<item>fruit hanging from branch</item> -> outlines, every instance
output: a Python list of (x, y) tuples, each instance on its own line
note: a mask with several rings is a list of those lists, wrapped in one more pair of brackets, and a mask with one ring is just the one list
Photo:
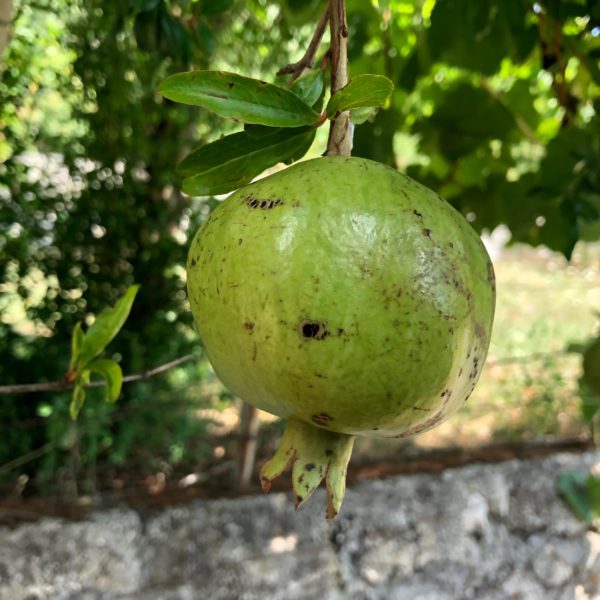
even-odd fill
[(188, 261), (188, 289), (192, 309), (211, 362), (222, 381), (237, 395), (257, 407), (289, 420), (288, 429), (274, 459), (263, 468), (261, 476), (264, 488), (292, 462), (296, 503), (301, 505), (325, 477), (329, 493), (328, 516), (335, 515), (342, 501), (346, 466), (355, 435), (392, 438), (412, 435), (438, 425), (460, 407), (476, 385), (487, 352), (494, 309), (494, 282), (492, 266), (480, 239), (464, 218), (435, 193), (388, 166), (360, 158), (324, 157), (300, 163), (239, 190), (215, 209), (192, 243)]
[[(350, 155), (349, 111), (386, 105), (394, 85), (382, 75), (360, 75), (347, 82), (344, 0), (331, 0), (324, 18), (331, 23), (332, 94), (322, 114), (322, 72), (313, 71), (298, 79), (295, 71), (289, 89), (227, 73), (199, 71), (176, 75), (161, 83), (160, 92), (173, 100), (196, 104), (248, 123), (245, 130), (196, 150), (179, 165), (185, 191), (199, 195), (237, 190), (217, 207), (195, 237), (188, 254), (188, 290), (192, 310), (211, 363), (224, 384), (246, 402), (288, 420), (277, 454), (260, 470), (263, 489), (291, 465), (296, 506), (302, 505), (324, 479), (328, 494), (327, 517), (335, 517), (344, 497), (346, 470), (355, 436), (396, 438), (413, 435), (436, 426), (456, 411), (470, 395), (482, 370), (490, 339), (495, 302), (494, 272), (482, 242), (466, 220), (437, 194), (388, 166)], [(311, 144), (315, 129), (329, 119), (332, 123), (326, 156), (297, 164), (257, 182), (246, 185), (269, 165), (301, 159)]]

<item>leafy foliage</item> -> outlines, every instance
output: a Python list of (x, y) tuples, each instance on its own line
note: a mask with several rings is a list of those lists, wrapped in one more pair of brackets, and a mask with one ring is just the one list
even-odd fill
[(72, 419), (76, 419), (85, 401), (85, 386), (90, 380), (91, 373), (98, 373), (106, 381), (106, 400), (111, 403), (117, 400), (121, 391), (123, 376), (119, 364), (113, 360), (102, 358), (96, 358), (114, 338), (123, 326), (130, 312), (134, 300), (139, 289), (139, 285), (132, 285), (112, 309), (104, 311), (98, 316), (84, 335), (79, 322), (73, 331), (71, 348), (72, 348), (71, 360), (67, 377), (76, 381), (69, 410)]

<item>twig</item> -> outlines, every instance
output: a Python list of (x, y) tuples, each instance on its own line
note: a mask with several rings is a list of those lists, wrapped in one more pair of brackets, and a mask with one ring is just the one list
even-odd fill
[(240, 412), (239, 454), (239, 477), (238, 482), (240, 490), (246, 489), (249, 487), (255, 465), (257, 445), (257, 437), (259, 425), (258, 410), (253, 406), (243, 403)]
[(0, 474), (3, 474), (15, 468), (17, 468), (48, 453), (54, 449), (57, 443), (50, 442), (37, 449), (4, 464), (0, 466)]
[[(348, 60), (347, 56), (348, 34), (346, 19), (346, 0), (329, 0), (331, 43), (331, 95), (335, 94), (338, 90), (346, 86), (348, 82)], [(350, 129), (350, 113), (347, 111), (340, 114), (331, 124), (326, 154), (330, 156), (351, 156), (352, 141)]]
[(133, 374), (123, 377), (123, 383), (128, 383), (146, 379), (153, 377), (172, 368), (189, 361), (195, 357), (192, 353), (184, 356), (138, 374)]
[[(535, 132), (521, 116), (515, 114), (514, 117), (516, 125), (523, 134), (529, 141), (531, 143), (537, 145), (542, 145), (542, 143)], [(502, 95), (493, 88), (486, 77), (481, 77), (480, 81), (482, 88), (486, 91), (505, 108), (510, 111), (510, 109)]]
[(277, 75), (279, 76), (289, 74), (293, 74), (287, 85), (290, 86), (302, 73), (306, 69), (312, 68), (314, 59), (329, 21), (330, 10), (328, 5), (320, 19), (314, 34), (303, 57), (297, 62), (286, 65), (278, 70)]
[[(0, 387), (0, 394), (20, 394), (42, 392), (63, 391), (74, 388), (74, 382), (62, 380), (61, 381), (27, 384), (4, 385)], [(148, 379), (193, 359), (195, 355), (189, 354), (184, 356), (140, 373), (128, 375), (123, 378), (123, 384)], [(105, 385), (105, 381), (92, 381), (84, 387), (100, 387)]]

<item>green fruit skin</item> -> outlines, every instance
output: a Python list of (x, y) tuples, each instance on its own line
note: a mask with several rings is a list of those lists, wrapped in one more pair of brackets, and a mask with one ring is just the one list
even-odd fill
[(214, 210), (193, 241), (188, 258), (188, 288), (191, 307), (210, 360), (218, 376), (232, 392), (254, 406), (282, 417), (293, 417), (339, 433), (385, 437), (404, 437), (432, 428), (456, 411), (471, 393), (480, 374), (489, 344), (495, 304), (494, 271), (484, 246), (467, 221), (440, 196), (392, 168), (361, 158), (327, 157), (302, 162), (238, 190)]

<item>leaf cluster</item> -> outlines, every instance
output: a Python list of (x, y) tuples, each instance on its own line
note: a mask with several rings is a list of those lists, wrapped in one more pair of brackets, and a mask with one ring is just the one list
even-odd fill
[(74, 381), (74, 385), (70, 409), (71, 418), (76, 419), (85, 401), (85, 386), (90, 382), (91, 374), (95, 373), (101, 376), (105, 381), (105, 396), (108, 403), (115, 403), (120, 394), (123, 378), (121, 367), (116, 361), (110, 359), (98, 357), (122, 328), (126, 321), (140, 286), (132, 285), (112, 309), (103, 311), (94, 321), (85, 334), (81, 327), (81, 323), (77, 323), (73, 331), (71, 345), (71, 356), (69, 368), (66, 377), (68, 381)]
[(359, 75), (330, 98), (323, 114), (319, 114), (325, 91), (323, 69), (314, 69), (296, 80), (290, 88), (232, 73), (216, 71), (193, 71), (175, 74), (160, 83), (158, 90), (164, 97), (176, 102), (203, 107), (220, 116), (244, 123), (244, 130), (214, 141), (195, 150), (178, 165), (178, 173), (184, 178), (182, 187), (186, 194), (202, 196), (224, 194), (245, 185), (266, 169), (280, 162), (289, 163), (302, 158), (313, 142), (317, 128), (328, 119), (335, 119), (341, 112), (366, 108), (370, 110), (387, 105), (393, 90), (393, 83), (386, 77), (379, 75)]

